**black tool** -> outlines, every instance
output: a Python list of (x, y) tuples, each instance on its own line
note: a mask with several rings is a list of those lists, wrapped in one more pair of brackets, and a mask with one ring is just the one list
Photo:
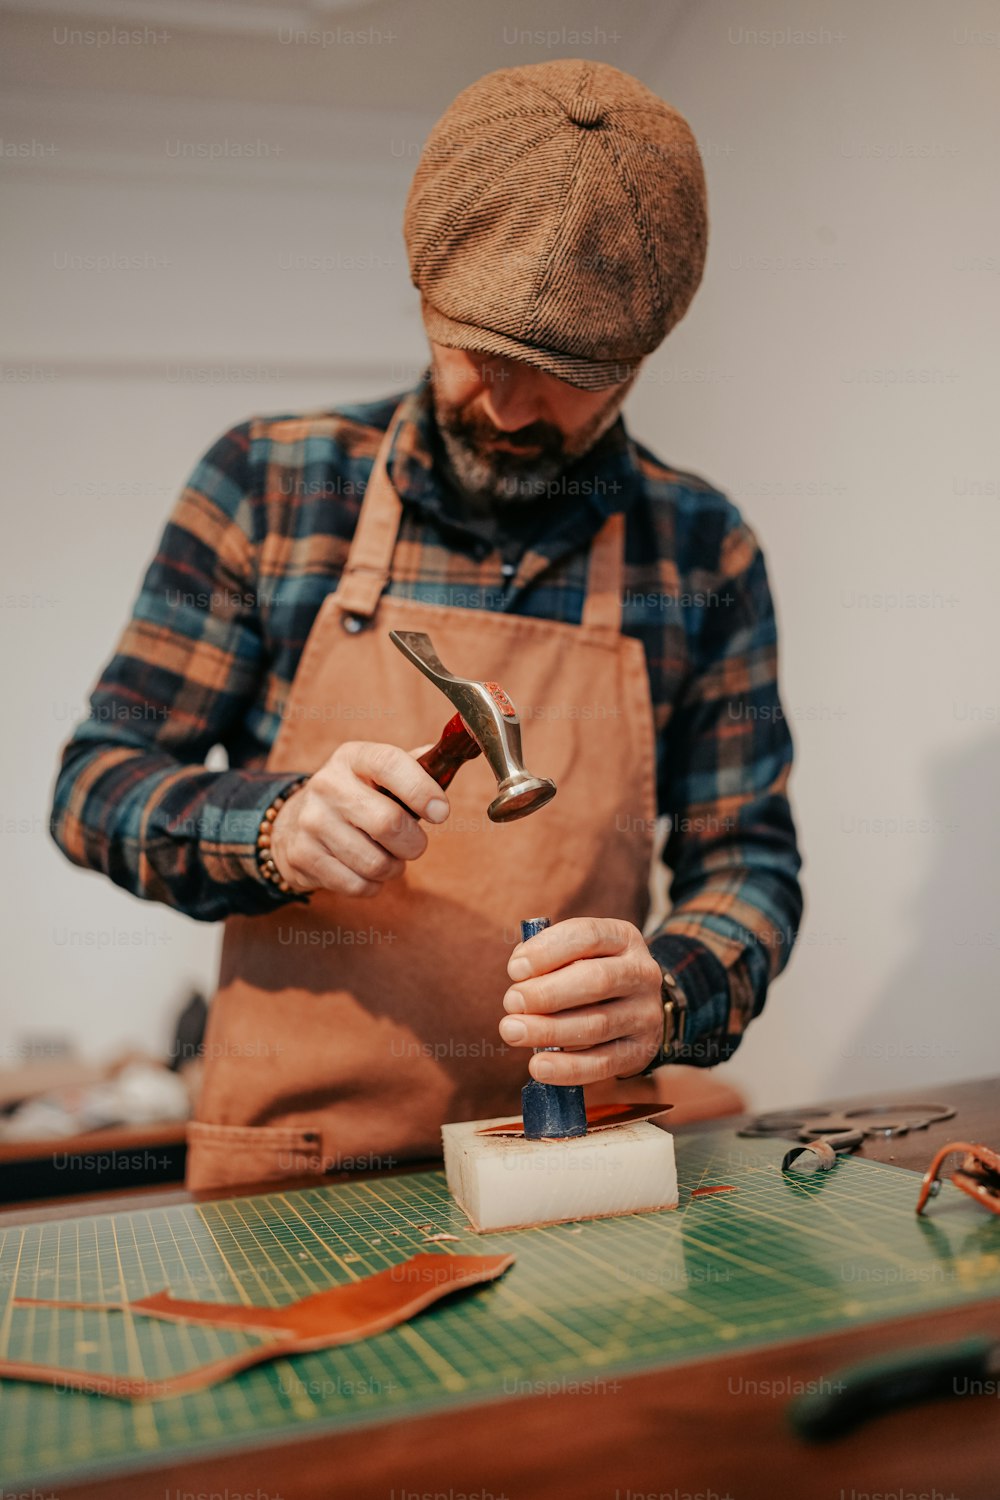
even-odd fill
[(742, 1138), (762, 1138), (779, 1137), (808, 1142), (823, 1138), (838, 1154), (856, 1150), (867, 1136), (891, 1137), (922, 1129), (954, 1117), (955, 1110), (948, 1105), (906, 1102), (902, 1104), (881, 1104), (859, 1105), (843, 1111), (823, 1110), (812, 1107), (798, 1110), (777, 1111), (758, 1116), (737, 1133)]
[[(562, 1086), (545, 1083), (532, 1079), (522, 1089), (522, 1117), (524, 1138), (530, 1140), (576, 1138), (587, 1134), (587, 1120), (583, 1086)], [(542, 917), (521, 921), (521, 940), (526, 941), (550, 925), (550, 918)], [(558, 1051), (558, 1048), (542, 1048), (535, 1051)]]
[[(832, 1373), (818, 1382), (819, 1389), (790, 1402), (787, 1416), (795, 1432), (810, 1440), (825, 1440), (841, 1436), (863, 1422), (896, 1408), (927, 1399), (970, 1393), (969, 1382), (995, 1375), (1000, 1366), (1000, 1345), (988, 1338), (974, 1337), (957, 1343), (906, 1350)], [(995, 1388), (995, 1379), (990, 1381), (990, 1388)]]

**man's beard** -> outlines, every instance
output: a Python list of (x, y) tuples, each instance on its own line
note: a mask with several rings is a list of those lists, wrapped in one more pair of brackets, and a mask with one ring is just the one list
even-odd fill
[(549, 497), (558, 492), (558, 480), (568, 467), (585, 454), (614, 423), (626, 392), (618, 387), (580, 431), (568, 436), (553, 424), (539, 421), (510, 432), (498, 430), (486, 417), (446, 401), (435, 383), (432, 369), (431, 380), (435, 414), (450, 472), (459, 489), (469, 498), (490, 509)]

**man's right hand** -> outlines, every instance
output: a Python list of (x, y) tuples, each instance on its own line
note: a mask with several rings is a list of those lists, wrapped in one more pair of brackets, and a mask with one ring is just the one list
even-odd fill
[(439, 824), (447, 818), (450, 809), (445, 793), (415, 758), (427, 746), (410, 753), (390, 744), (359, 741), (343, 743), (312, 777), (280, 807), (271, 829), (271, 854), (279, 873), (295, 893), (321, 889), (352, 896), (377, 896), (384, 882), (401, 874), (407, 861), (421, 857), (429, 841), (417, 820), (375, 787), (380, 786), (395, 794), (418, 816)]

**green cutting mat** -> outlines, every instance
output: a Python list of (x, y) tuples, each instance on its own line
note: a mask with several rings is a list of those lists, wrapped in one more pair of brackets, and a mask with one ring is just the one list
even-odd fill
[[(616, 1375), (753, 1345), (794, 1340), (862, 1323), (1000, 1294), (1000, 1222), (947, 1185), (926, 1220), (914, 1217), (918, 1177), (891, 1167), (844, 1158), (830, 1174), (793, 1182), (777, 1170), (784, 1142), (740, 1140), (726, 1131), (680, 1139), (681, 1204), (672, 1212), (483, 1236), (470, 1233), (439, 1172), (187, 1206), (10, 1228), (0, 1244), (0, 1350), (7, 1356), (109, 1371), (163, 1375), (256, 1341), (253, 1335), (109, 1313), (11, 1307), (12, 1294), (88, 1300), (134, 1298), (167, 1286), (180, 1297), (274, 1305), (374, 1272), (422, 1250), (443, 1254), (512, 1249), (518, 1261), (500, 1282), (435, 1307), (408, 1325), (351, 1346), (264, 1365), (205, 1392), (139, 1405), (9, 1381), (0, 1382), (1, 1485), (10, 1487), (244, 1445), (248, 1440), (386, 1420), (451, 1404), (576, 1388), (614, 1391)], [(724, 1183), (734, 1192), (692, 1197), (692, 1188)], [(429, 1232), (454, 1232), (459, 1240), (426, 1244)]]

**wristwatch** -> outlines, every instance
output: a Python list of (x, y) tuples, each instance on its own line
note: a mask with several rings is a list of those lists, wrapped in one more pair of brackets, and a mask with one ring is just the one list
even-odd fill
[(684, 994), (672, 972), (664, 970), (661, 991), (664, 1013), (664, 1028), (662, 1050), (665, 1061), (674, 1060), (683, 1052), (687, 1022), (687, 1006)]
[(661, 986), (661, 997), (663, 1005), (664, 1021), (663, 1038), (660, 1052), (649, 1068), (659, 1067), (682, 1059), (687, 1025), (687, 1003), (681, 987), (672, 972), (664, 969)]

